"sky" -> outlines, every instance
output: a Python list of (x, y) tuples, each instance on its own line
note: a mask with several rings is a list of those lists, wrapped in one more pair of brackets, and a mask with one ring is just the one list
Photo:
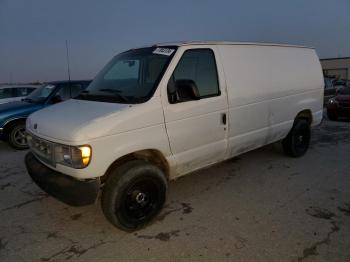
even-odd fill
[(267, 42), (295, 44), (313, 46), (321, 58), (350, 56), (350, 0), (239, 0), (186, 0), (139, 0), (99, 0), (0, 0), (0, 82), (50, 81), (67, 79), (67, 66), (65, 40), (68, 41), (72, 79), (92, 79), (105, 64), (117, 53), (132, 48), (162, 42), (204, 40)]

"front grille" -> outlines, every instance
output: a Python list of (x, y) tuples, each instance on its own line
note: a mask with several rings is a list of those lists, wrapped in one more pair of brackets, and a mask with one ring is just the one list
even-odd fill
[(36, 157), (47, 164), (53, 166), (55, 166), (54, 157), (54, 145), (53, 143), (28, 133), (28, 144), (31, 150)]

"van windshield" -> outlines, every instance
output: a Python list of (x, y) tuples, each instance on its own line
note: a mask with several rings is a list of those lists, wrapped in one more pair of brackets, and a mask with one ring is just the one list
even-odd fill
[(176, 47), (172, 46), (166, 47), (158, 47), (144, 48), (132, 50), (122, 53), (113, 58), (102, 70), (96, 77), (86, 90), (81, 93), (76, 99), (106, 102), (110, 102), (132, 104), (145, 102), (152, 96), (171, 59), (176, 51)]

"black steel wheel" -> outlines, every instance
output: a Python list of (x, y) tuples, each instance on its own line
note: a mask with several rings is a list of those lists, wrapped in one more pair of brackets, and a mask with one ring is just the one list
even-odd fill
[(293, 157), (299, 157), (305, 154), (309, 147), (311, 135), (310, 125), (309, 124), (306, 120), (302, 119), (297, 119), (294, 124), (291, 130), (287, 136), (282, 142), (283, 148), (286, 154)]
[(141, 228), (152, 220), (160, 211), (165, 203), (167, 187), (167, 182), (163, 173), (159, 168), (142, 160), (133, 160), (121, 166), (112, 172), (107, 180), (103, 189), (101, 202), (103, 211), (106, 217), (112, 224), (121, 229), (128, 231), (132, 231)]

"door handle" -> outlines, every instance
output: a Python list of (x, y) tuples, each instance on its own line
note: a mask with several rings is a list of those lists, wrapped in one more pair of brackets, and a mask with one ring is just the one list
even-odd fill
[(226, 125), (227, 121), (227, 118), (226, 113), (223, 113), (221, 116), (222, 124), (225, 125)]

